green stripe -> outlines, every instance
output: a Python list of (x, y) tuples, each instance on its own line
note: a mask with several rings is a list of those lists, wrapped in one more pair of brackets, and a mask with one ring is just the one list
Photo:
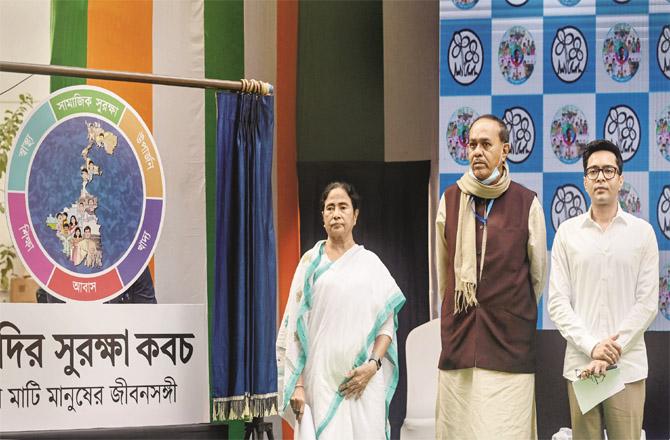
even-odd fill
[[(219, 1), (215, 0), (204, 0), (205, 66), (205, 77), (212, 79), (222, 79), (235, 80), (244, 77), (244, 17), (242, 0)], [(210, 345), (213, 306), (214, 272), (214, 257), (216, 236), (216, 100), (214, 90), (205, 90), (205, 153), (207, 261), (208, 303), (210, 338)], [(242, 439), (244, 434), (244, 426), (242, 422), (229, 422), (228, 439)]]
[(384, 161), (384, 82), (383, 59), (383, 17), (381, 0), (367, 1), (301, 1), (299, 5), (299, 45), (297, 95), (297, 145), (299, 161)]
[[(87, 67), (87, 34), (88, 0), (51, 0), (51, 57), (50, 64), (55, 65), (60, 65), (76, 67)], [(51, 92), (67, 86), (86, 84), (86, 79), (69, 77), (51, 76), (50, 81), (50, 88)]]
[(313, 286), (321, 275), (327, 271), (332, 266), (332, 262), (325, 263), (320, 269), (319, 267), (325, 246), (325, 239), (317, 243), (318, 249), (317, 255), (312, 261), (305, 272), (303, 288), (303, 298), (297, 314), (296, 323), (296, 329), (300, 343), (299, 350), (300, 350), (297, 361), (297, 365), (292, 375), (287, 382), (283, 392), (284, 398), (284, 404), (280, 411), (285, 412), (289, 401), (285, 396), (292, 396), (298, 379), (304, 369), (308, 352), (308, 339), (306, 329), (306, 324), (304, 318), (304, 314), (311, 310), (313, 293)]

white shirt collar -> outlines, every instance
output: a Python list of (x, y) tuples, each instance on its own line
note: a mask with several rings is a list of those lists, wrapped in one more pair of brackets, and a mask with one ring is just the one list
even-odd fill
[[(617, 211), (610, 223), (611, 225), (615, 222), (623, 222), (624, 225), (628, 223), (628, 219), (625, 217), (630, 214), (628, 214), (621, 208), (620, 204), (617, 204)], [(591, 226), (600, 226), (592, 219), (592, 206), (590, 206), (588, 210), (582, 223), (582, 227)]]

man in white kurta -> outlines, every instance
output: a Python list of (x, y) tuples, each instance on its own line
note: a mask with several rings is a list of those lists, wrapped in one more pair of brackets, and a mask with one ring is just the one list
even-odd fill
[[(568, 390), (574, 439), (601, 438), (605, 424), (609, 438), (640, 439), (645, 397), (645, 380), (648, 371), (644, 332), (653, 320), (658, 310), (659, 272), (659, 258), (656, 238), (650, 223), (623, 211), (618, 202), (618, 194), (623, 184), (623, 162), (618, 148), (608, 141), (594, 141), (588, 145), (584, 155), (584, 185), (591, 198), (592, 204), (588, 212), (568, 220), (560, 225), (553, 243), (548, 307), (549, 315), (567, 342), (563, 374), (568, 381)], [(571, 382), (577, 379), (576, 369), (597, 375), (613, 364), (617, 365), (626, 388), (583, 415), (577, 404)]]

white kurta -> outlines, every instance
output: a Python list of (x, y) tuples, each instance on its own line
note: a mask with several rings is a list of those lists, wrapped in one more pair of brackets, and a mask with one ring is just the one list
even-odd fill
[(375, 254), (357, 245), (353, 247), (333, 263), (329, 262), (323, 251), (323, 240), (304, 255), (294, 275), (289, 298), (277, 339), (279, 406), (280, 412), (291, 423), (295, 423), (289, 403), (298, 377), (302, 374), (307, 403), (311, 408), (318, 438), (387, 438), (387, 422), (388, 406), (398, 381), (397, 348), (395, 334), (383, 362), (383, 368), (373, 377), (359, 400), (346, 400), (338, 392), (339, 386), (346, 380), (345, 373), (367, 361), (370, 356), (374, 341), (390, 315), (397, 324), (397, 314), (405, 299), (387, 269)]
[(607, 228), (603, 230), (591, 217), (591, 211), (566, 221), (560, 225), (553, 243), (548, 305), (549, 314), (558, 329), (567, 341), (563, 372), (565, 379), (576, 381), (575, 370), (585, 368), (591, 360), (591, 352), (599, 341), (615, 334), (621, 335), (617, 341), (624, 350), (617, 364), (624, 383), (632, 383), (647, 377), (648, 370), (646, 348), (643, 334), (658, 313), (659, 287), (659, 253), (656, 237), (652, 227), (648, 222), (625, 212), (619, 207), (617, 213)]

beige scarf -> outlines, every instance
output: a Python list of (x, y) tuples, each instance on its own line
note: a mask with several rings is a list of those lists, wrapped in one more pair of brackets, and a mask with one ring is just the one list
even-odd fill
[[(467, 172), (456, 182), (461, 191), (459, 213), (454, 262), (455, 284), (455, 300), (454, 315), (471, 307), (477, 306), (476, 291), (478, 278), (476, 251), (476, 221), (472, 211), (474, 204), (473, 196), (488, 200), (498, 198), (507, 190), (511, 182), (506, 162), (503, 166), (501, 178), (495, 183), (491, 185), (484, 185)], [(481, 276), (485, 256), (487, 236), (487, 228), (484, 227), (482, 242), (481, 262), (479, 274)]]

